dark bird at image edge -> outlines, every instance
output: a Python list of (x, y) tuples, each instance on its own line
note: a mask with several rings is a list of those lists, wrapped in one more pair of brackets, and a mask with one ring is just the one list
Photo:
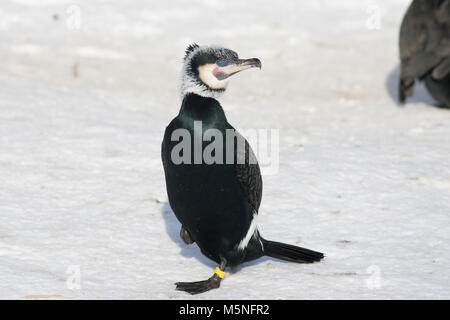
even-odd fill
[(400, 102), (404, 103), (407, 97), (412, 96), (416, 78), (417, 80), (424, 81), (427, 89), (430, 94), (438, 103), (440, 107), (450, 108), (450, 0), (413, 0), (404, 17), (401, 25), (399, 43), (401, 66), (401, 70), (399, 88), (399, 98)]

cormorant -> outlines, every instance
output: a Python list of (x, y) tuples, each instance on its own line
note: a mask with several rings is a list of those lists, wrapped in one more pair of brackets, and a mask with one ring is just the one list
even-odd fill
[(400, 48), (401, 70), (399, 90), (399, 99), (403, 103), (407, 97), (412, 95), (415, 79), (423, 80), (431, 96), (436, 100), (444, 107), (450, 108), (450, 0), (414, 0), (407, 11), (401, 25), (399, 46)]
[[(180, 236), (186, 244), (196, 243), (204, 255), (219, 264), (212, 277), (207, 280), (195, 282), (176, 282), (176, 289), (195, 294), (218, 288), (227, 268), (236, 266), (246, 261), (253, 260), (265, 255), (285, 260), (301, 263), (311, 263), (320, 260), (325, 256), (321, 253), (291, 245), (267, 240), (261, 237), (256, 225), (256, 219), (262, 196), (262, 180), (259, 166), (252, 150), (248, 143), (228, 122), (223, 109), (217, 99), (225, 90), (230, 76), (243, 70), (256, 67), (261, 68), (260, 59), (239, 59), (238, 54), (226, 48), (211, 46), (200, 46), (193, 44), (186, 49), (181, 85), (182, 103), (179, 114), (166, 128), (162, 145), (162, 157), (170, 206), (181, 224)], [(204, 158), (213, 137), (206, 138), (209, 132), (215, 133), (214, 140), (219, 147), (212, 153), (214, 160)], [(227, 141), (218, 144), (219, 137), (224, 137)], [(222, 153), (222, 158), (215, 158)], [(235, 135), (228, 135), (231, 131)]]

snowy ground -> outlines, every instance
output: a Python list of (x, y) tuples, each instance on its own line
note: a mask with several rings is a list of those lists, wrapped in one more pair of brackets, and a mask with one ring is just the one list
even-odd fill
[[(0, 299), (18, 299), (40, 295), (53, 295), (55, 299), (207, 299), (400, 299), (450, 299), (449, 251), (450, 233), (450, 111), (429, 106), (431, 99), (421, 86), (405, 108), (395, 102), (398, 75), (397, 38), (399, 24), (410, 0), (369, 1), (349, 0), (286, 1), (276, 6), (273, 1), (185, 1), (1, 0), (0, 11)], [(174, 290), (174, 282), (207, 279), (216, 265), (202, 256), (196, 246), (185, 246), (178, 237), (179, 225), (168, 205), (160, 156), (160, 144), (164, 128), (177, 113), (180, 105), (177, 88), (184, 47), (193, 41), (203, 44), (221, 44), (237, 51), (241, 57), (259, 57), (263, 64), (262, 72), (254, 70), (235, 76), (221, 101), (233, 126), (243, 128), (275, 128), (280, 130), (279, 174), (264, 176), (264, 191), (258, 227), (265, 238), (288, 242), (325, 252), (328, 258), (316, 265), (299, 265), (263, 258), (228, 274), (219, 289), (195, 297)]]

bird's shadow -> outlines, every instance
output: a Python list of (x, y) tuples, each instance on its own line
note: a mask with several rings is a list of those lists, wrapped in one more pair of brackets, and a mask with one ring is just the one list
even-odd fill
[(415, 81), (413, 96), (408, 97), (405, 104), (399, 103), (399, 94), (398, 96), (400, 73), (400, 65), (397, 65), (388, 75), (385, 82), (386, 89), (388, 93), (392, 100), (396, 103), (398, 107), (403, 107), (409, 103), (425, 103), (432, 106), (440, 106), (431, 96), (428, 92), (423, 82)]
[[(205, 257), (202, 253), (199, 248), (195, 243), (188, 245), (183, 242), (180, 236), (180, 232), (181, 226), (180, 222), (178, 221), (169, 204), (167, 202), (162, 205), (161, 214), (165, 223), (167, 233), (172, 241), (176, 243), (179, 246), (181, 255), (187, 258), (194, 258), (200, 262), (204, 264), (213, 268), (217, 267), (217, 263)], [(233, 273), (239, 271), (241, 268), (258, 264), (268, 260), (278, 260), (276, 261), (285, 262), (265, 256), (252, 261), (246, 262), (229, 270)]]

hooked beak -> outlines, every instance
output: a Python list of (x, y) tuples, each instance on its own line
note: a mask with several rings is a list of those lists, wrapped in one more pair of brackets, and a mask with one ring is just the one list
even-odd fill
[(255, 58), (251, 58), (249, 59), (239, 59), (225, 66), (220, 68), (218, 71), (214, 72), (214, 76), (219, 80), (223, 80), (229, 77), (230, 76), (247, 69), (257, 67), (261, 70), (261, 62), (259, 59)]

